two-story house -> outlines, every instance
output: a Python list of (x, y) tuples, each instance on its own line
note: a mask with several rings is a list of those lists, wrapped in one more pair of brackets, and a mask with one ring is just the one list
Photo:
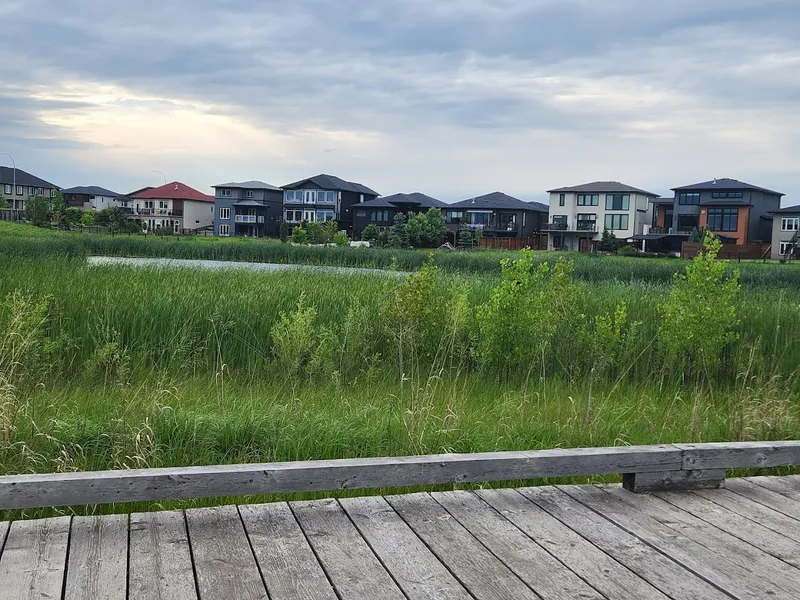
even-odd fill
[(772, 213), (780, 209), (782, 193), (732, 179), (724, 178), (674, 188), (674, 199), (658, 199), (652, 233), (676, 235), (685, 241), (695, 228), (700, 232), (710, 230), (717, 234), (723, 242), (741, 244), (767, 242), (772, 239)]
[(396, 214), (401, 213), (405, 214), (425, 212), (431, 208), (444, 208), (449, 207), (446, 203), (437, 199), (418, 192), (411, 193), (400, 193), (371, 200), (353, 205), (352, 208), (354, 216), (353, 223), (353, 237), (359, 239), (366, 225), (373, 224), (381, 228), (387, 228), (392, 225)]
[(354, 218), (353, 205), (376, 199), (380, 194), (360, 183), (350, 182), (331, 175), (323, 174), (295, 182), (284, 186), (283, 209), (285, 221), (291, 224), (298, 224), (303, 221), (321, 221), (336, 220), (340, 228), (352, 234)]
[(8, 203), (8, 209), (12, 211), (20, 211), (24, 210), (25, 201), (28, 197), (41, 196), (48, 198), (52, 198), (55, 192), (59, 187), (51, 183), (18, 168), (0, 167), (0, 190)]
[(800, 205), (778, 209), (772, 213), (773, 219), (772, 225), (771, 248), (771, 257), (775, 259), (790, 258), (800, 258)]
[(283, 191), (278, 187), (259, 181), (233, 182), (214, 186), (215, 192), (214, 233), (219, 236), (277, 237), (282, 214)]
[(203, 193), (180, 182), (175, 181), (162, 186), (145, 190), (131, 196), (132, 218), (143, 221), (144, 229), (151, 231), (158, 229), (170, 229), (175, 233), (179, 233), (185, 230), (194, 230), (213, 226), (214, 220), (214, 197)]
[(520, 238), (532, 236), (543, 231), (548, 219), (548, 207), (538, 202), (526, 202), (501, 192), (494, 192), (448, 205), (445, 211), (445, 216), (448, 229), (456, 235), (459, 228), (464, 224), (472, 231), (480, 230), (484, 237), (503, 237)]
[(79, 186), (62, 190), (62, 193), (66, 206), (79, 208), (83, 210), (102, 210), (108, 208), (120, 208), (127, 212), (131, 212), (130, 203), (129, 199), (125, 196), (104, 188), (97, 186)]
[(549, 208), (550, 221), (547, 225), (549, 249), (593, 251), (604, 230), (609, 230), (621, 241), (643, 234), (652, 221), (653, 202), (659, 195), (615, 181), (599, 181), (576, 186), (559, 188), (547, 191), (550, 195)]

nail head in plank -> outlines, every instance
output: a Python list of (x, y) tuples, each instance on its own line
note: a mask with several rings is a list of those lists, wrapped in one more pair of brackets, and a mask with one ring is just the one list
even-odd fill
[(379, 496), (372, 497), (340, 499), (340, 503), (360, 532), (389, 571), (409, 599), (469, 600), (471, 597), (461, 585), (391, 507), (385, 499)]
[(70, 537), (66, 584), (64, 600), (125, 600), (127, 596), (128, 534), (128, 515), (103, 515), (101, 516), (73, 517)]
[(244, 505), (239, 507), (239, 511), (270, 596), (272, 600), (336, 600), (336, 595), (324, 572), (289, 507), (285, 502), (259, 505)]
[(322, 500), (289, 503), (293, 512), (340, 597), (355, 600), (404, 600), (404, 596), (391, 577), (349, 519), (339, 504), (334, 500)]
[(190, 509), (185, 512), (200, 598), (204, 600), (267, 600), (268, 596), (237, 509), (233, 506)]
[(183, 511), (166, 511), (165, 512), (139, 513), (131, 515), (129, 539), (130, 549), (129, 598), (139, 600), (196, 600), (197, 596), (194, 574)]
[(0, 600), (29, 600), (45, 598), (60, 598), (62, 594), (69, 536), (70, 517), (58, 517), (54, 518), (26, 521), (16, 521), (11, 524), (0, 562)]

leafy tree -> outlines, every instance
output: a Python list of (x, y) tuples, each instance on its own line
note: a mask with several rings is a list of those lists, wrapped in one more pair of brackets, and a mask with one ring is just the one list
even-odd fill
[(448, 231), (446, 225), (446, 220), (444, 214), (441, 209), (434, 207), (428, 210), (425, 215), (428, 226), (429, 237), (432, 247), (438, 247), (446, 240)]
[(389, 245), (390, 241), (389, 231), (386, 229), (380, 231), (377, 240), (377, 247), (385, 247)]
[(66, 204), (62, 193), (58, 190), (54, 190), (53, 195), (51, 202), (51, 210), (55, 213), (62, 213), (66, 212)]
[(293, 229), (292, 234), (292, 242), (296, 244), (302, 244), (304, 245), (309, 243), (309, 237), (308, 230), (302, 226), (298, 226)]
[(441, 210), (437, 208), (432, 208), (424, 213), (414, 213), (408, 216), (406, 228), (410, 244), (416, 247), (438, 247), (443, 242), (447, 235), (447, 231), (445, 218)]
[(616, 252), (618, 245), (618, 241), (616, 237), (613, 232), (606, 228), (603, 232), (600, 240), (597, 245), (597, 249), (602, 252)]
[(81, 226), (88, 227), (95, 225), (95, 211), (86, 211), (88, 212), (83, 212), (80, 218), (80, 222)]
[(6, 209), (10, 207), (10, 203), (9, 201), (4, 195), (2, 191), (0, 191), (0, 209)]
[(332, 242), (336, 245), (342, 247), (349, 246), (350, 241), (347, 235), (344, 231), (338, 231), (333, 235)]
[(49, 226), (50, 222), (50, 200), (42, 196), (30, 196), (25, 203), (25, 207), (24, 214), (26, 219), (34, 226), (43, 227)]
[(380, 234), (380, 229), (373, 223), (369, 223), (363, 230), (361, 236), (361, 240), (372, 242), (377, 241)]
[(409, 247), (409, 237), (407, 229), (408, 217), (403, 213), (396, 213), (393, 222), (389, 236), (389, 242), (392, 247), (401, 248)]
[(282, 243), (287, 243), (289, 238), (290, 228), (289, 224), (285, 221), (281, 221), (279, 228), (279, 238)]

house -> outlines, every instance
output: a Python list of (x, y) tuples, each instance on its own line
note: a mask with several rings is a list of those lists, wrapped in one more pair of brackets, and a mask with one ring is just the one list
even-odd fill
[(0, 167), (0, 189), (9, 204), (9, 210), (18, 211), (24, 210), (24, 204), (27, 197), (40, 196), (52, 198), (56, 189), (60, 189), (58, 186), (20, 169), (16, 168)]
[(769, 241), (772, 237), (772, 214), (780, 209), (782, 193), (732, 179), (725, 178), (674, 188), (674, 198), (657, 200), (654, 223), (651, 234), (670, 235), (679, 241), (686, 241), (693, 230), (710, 230), (717, 234), (723, 242), (741, 244)]
[(134, 194), (130, 197), (133, 218), (142, 221), (146, 230), (151, 231), (158, 229), (171, 229), (175, 234), (187, 230), (195, 230), (207, 227), (212, 227), (214, 222), (214, 197), (203, 193), (180, 182), (175, 181), (159, 187), (153, 188)]
[(334, 176), (322, 174), (283, 186), (283, 209), (285, 221), (291, 224), (298, 224), (302, 221), (321, 221), (336, 220), (340, 228), (352, 234), (354, 217), (353, 205), (372, 200), (380, 196), (377, 192), (359, 183), (349, 182)]
[(615, 181), (598, 181), (576, 186), (558, 188), (547, 191), (550, 195), (549, 206), (550, 221), (546, 227), (548, 234), (548, 248), (587, 251), (593, 251), (604, 230), (610, 230), (619, 240), (626, 240), (644, 234), (652, 221), (652, 203), (659, 195)]
[(220, 236), (276, 237), (281, 219), (283, 194), (281, 188), (259, 181), (225, 183), (214, 186), (215, 191), (214, 234)]
[(102, 210), (108, 208), (120, 208), (127, 211), (131, 211), (128, 197), (98, 186), (87, 186), (83, 187), (75, 187), (62, 190), (62, 193), (66, 206), (80, 208), (83, 210)]
[(800, 240), (798, 239), (800, 235), (800, 205), (782, 208), (773, 212), (771, 243), (772, 248), (771, 253), (772, 258), (776, 259), (789, 258), (800, 258)]
[(425, 212), (429, 209), (435, 207), (444, 209), (449, 206), (444, 202), (419, 192), (400, 193), (371, 200), (353, 205), (352, 210), (354, 215), (353, 224), (353, 238), (360, 238), (365, 227), (371, 223), (381, 228), (387, 228), (391, 226), (394, 220), (394, 216), (399, 213), (407, 214)]
[(444, 215), (449, 229), (455, 236), (460, 226), (464, 224), (472, 231), (480, 231), (484, 237), (507, 237), (516, 238), (529, 237), (542, 231), (547, 223), (548, 207), (538, 202), (525, 202), (501, 192), (493, 192), (488, 194), (472, 198), (448, 205)]

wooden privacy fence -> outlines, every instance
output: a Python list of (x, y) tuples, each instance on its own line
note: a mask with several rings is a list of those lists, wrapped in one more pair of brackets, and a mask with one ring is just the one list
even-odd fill
[(535, 235), (535, 236), (519, 238), (487, 237), (480, 238), (479, 243), (479, 248), (509, 250), (516, 251), (528, 248), (535, 250), (547, 250), (547, 235)]
[[(732, 244), (723, 244), (718, 254), (718, 258), (726, 260), (758, 260), (771, 257), (771, 244), (765, 243), (753, 243), (740, 245)], [(691, 259), (696, 257), (703, 249), (703, 244), (699, 242), (682, 242), (681, 257)]]
[(726, 469), (800, 465), (800, 441), (780, 442), (719, 443), (572, 449), (332, 460), (234, 465), (0, 476), (0, 509), (18, 509), (43, 507), (287, 493), (537, 479), (555, 477), (622, 474), (625, 487), (634, 492), (723, 486)]

